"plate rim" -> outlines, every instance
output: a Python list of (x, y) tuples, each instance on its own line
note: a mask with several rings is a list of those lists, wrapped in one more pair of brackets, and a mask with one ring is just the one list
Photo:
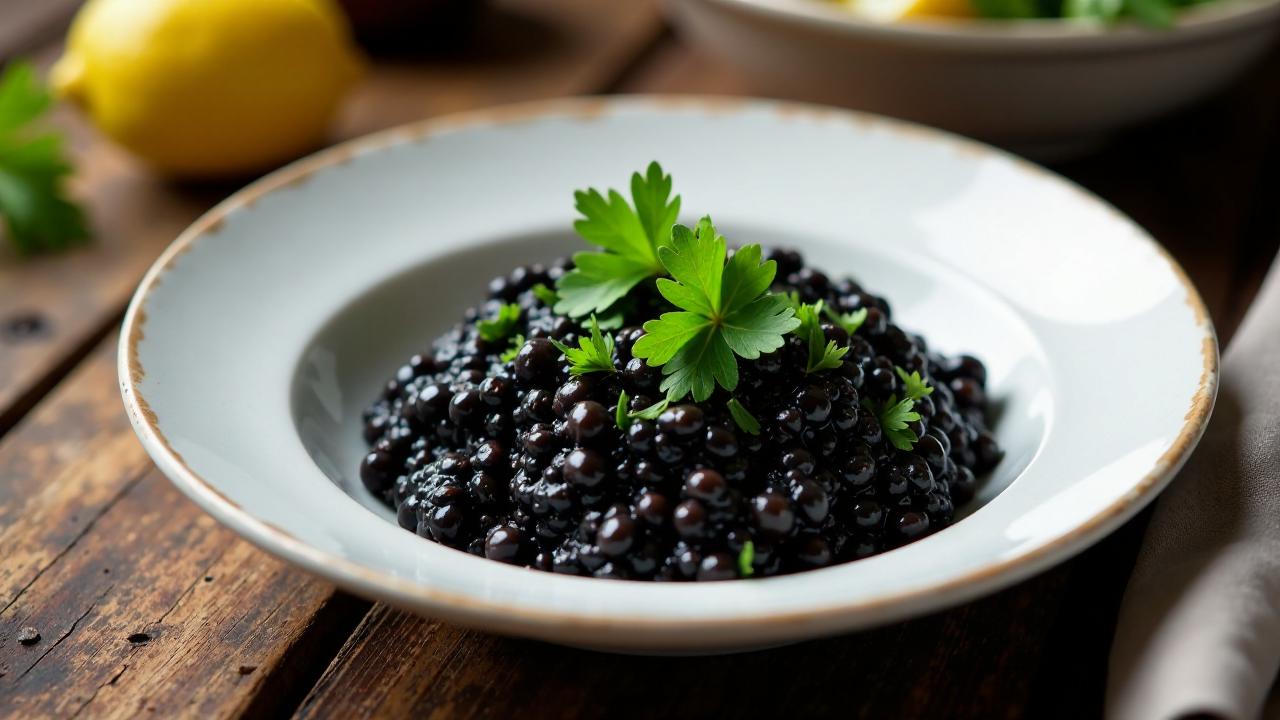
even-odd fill
[[(617, 629), (710, 632), (749, 625), (791, 628), (790, 635), (817, 635), (828, 622), (847, 630), (949, 606), (1012, 584), (1082, 551), (1132, 517), (1171, 481), (1199, 441), (1214, 407), (1219, 377), (1219, 351), (1215, 328), (1202, 298), (1178, 262), (1145, 229), (1138, 235), (1168, 263), (1202, 332), (1203, 371), (1180, 430), (1153, 466), (1123, 497), (1044, 544), (981, 566), (952, 579), (858, 601), (836, 602), (804, 610), (764, 611), (724, 618), (665, 618), (649, 616), (597, 616), (545, 610), (438, 589), (368, 566), (311, 545), (241, 507), (195, 471), (169, 443), (139, 386), (145, 375), (138, 348), (145, 334), (148, 298), (177, 259), (216, 231), (231, 212), (250, 207), (261, 197), (305, 181), (316, 173), (340, 167), (361, 153), (384, 150), (433, 135), (478, 126), (509, 125), (549, 118), (593, 119), (616, 107), (699, 110), (711, 115), (765, 108), (790, 118), (845, 118), (859, 125), (901, 137), (948, 146), (963, 153), (1002, 157), (1027, 172), (1046, 176), (1128, 222), (1133, 221), (1106, 201), (1074, 182), (1026, 160), (983, 143), (910, 122), (862, 112), (788, 101), (703, 95), (622, 95), (538, 100), (440, 116), (400, 125), (333, 145), (257, 179), (215, 205), (186, 228), (148, 269), (128, 306), (121, 329), (117, 366), (122, 398), (132, 426), (150, 457), (175, 486), (215, 519), (268, 553), (347, 588), (441, 617), (481, 627), (500, 627), (516, 634), (571, 627), (576, 630)], [(632, 646), (664, 642), (662, 637), (608, 638)], [(686, 638), (686, 645), (708, 644), (724, 638)]]

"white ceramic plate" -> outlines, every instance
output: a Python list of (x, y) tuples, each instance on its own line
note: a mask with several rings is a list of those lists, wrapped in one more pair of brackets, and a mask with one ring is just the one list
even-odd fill
[[(974, 143), (877, 117), (771, 102), (657, 98), (559, 101), (428, 121), (339, 146), (285, 168), (229, 198), (188, 229), (147, 274), (126, 316), (119, 366), (125, 405), (142, 442), (173, 483), (215, 517), (266, 550), (355, 592), (419, 612), (505, 633), (620, 650), (672, 652), (724, 650), (821, 636), (915, 615), (1004, 587), (1073, 554), (1118, 526), (1158, 492), (1192, 450), (1211, 411), (1216, 385), (1217, 344), (1203, 304), (1178, 267), (1139, 227), (1094, 197), (1037, 167)], [(690, 217), (711, 212), (732, 242), (791, 243), (833, 273), (850, 273), (891, 301), (899, 322), (926, 335), (937, 349), (975, 352), (989, 364), (989, 391), (999, 409), (997, 434), (1008, 453), (962, 521), (919, 542), (867, 560), (776, 579), (700, 584), (639, 583), (565, 577), (486, 561), (429, 542), (399, 528), (354, 478), (361, 450), (359, 411), (400, 363), (482, 297), (487, 279), (521, 262), (545, 260), (582, 246), (571, 234), (572, 189), (615, 185), (656, 157), (673, 173)]]

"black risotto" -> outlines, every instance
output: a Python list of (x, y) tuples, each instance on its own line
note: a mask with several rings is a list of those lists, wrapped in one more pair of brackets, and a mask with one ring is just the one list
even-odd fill
[[(975, 493), (975, 476), (993, 467), (1003, 454), (987, 428), (984, 365), (971, 356), (945, 357), (929, 351), (924, 339), (894, 325), (888, 303), (848, 278), (832, 281), (791, 250), (765, 251), (779, 266), (773, 290), (846, 313), (867, 309), (865, 320), (852, 337), (838, 324), (823, 322), (825, 337), (851, 348), (838, 368), (820, 374), (805, 374), (806, 343), (792, 334), (780, 350), (740, 364), (740, 383), (734, 395), (760, 423), (758, 435), (746, 431), (730, 416), (721, 387), (707, 402), (674, 402), (652, 420), (636, 419), (623, 430), (615, 420), (620, 393), (625, 390), (630, 411), (651, 407), (660, 396), (661, 370), (630, 354), (643, 331), (637, 324), (613, 331), (613, 371), (574, 376), (554, 339), (572, 347), (586, 331), (580, 322), (554, 313), (537, 291), (554, 283), (573, 266), (566, 260), (519, 268), (490, 282), (488, 300), (397, 371), (365, 415), (365, 437), (371, 447), (359, 471), (365, 486), (396, 509), (400, 526), (423, 537), (489, 559), (572, 575), (639, 580), (716, 580), (784, 574), (855, 560), (911, 542), (948, 525)], [(891, 445), (872, 409), (904, 390), (896, 367), (918, 372), (936, 391), (914, 403), (920, 418), (909, 426), (919, 439), (908, 452)], [(521, 344), (486, 342), (476, 324), (508, 304), (519, 304)], [(658, 293), (640, 287), (634, 317), (653, 317), (663, 303)]]

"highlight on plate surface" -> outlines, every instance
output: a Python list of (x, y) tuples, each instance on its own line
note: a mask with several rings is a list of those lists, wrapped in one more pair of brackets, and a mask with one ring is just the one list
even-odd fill
[(594, 248), (549, 262), (515, 268), (489, 282), (486, 299), (399, 368), (364, 414), (364, 436), (370, 447), (359, 468), (363, 484), (396, 511), (400, 526), (432, 541), (493, 560), (566, 574), (630, 580), (719, 580), (780, 575), (856, 560), (917, 540), (952, 523), (958, 506), (972, 500), (978, 476), (998, 464), (1003, 452), (987, 428), (984, 364), (970, 355), (947, 357), (930, 350), (925, 339), (894, 324), (889, 302), (851, 278), (831, 278), (790, 249), (731, 245), (706, 215), (691, 227), (680, 224), (681, 199), (657, 162), (630, 178), (630, 200), (617, 190), (576, 192), (577, 234)]

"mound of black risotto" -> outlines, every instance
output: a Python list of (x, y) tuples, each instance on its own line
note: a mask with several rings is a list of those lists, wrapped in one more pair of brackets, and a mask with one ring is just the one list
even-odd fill
[[(719, 580), (790, 573), (862, 558), (916, 540), (951, 523), (957, 506), (971, 500), (978, 475), (998, 462), (1002, 453), (985, 425), (984, 365), (972, 356), (946, 357), (930, 352), (924, 340), (894, 325), (888, 303), (848, 278), (832, 281), (787, 249), (764, 252), (779, 268), (773, 291), (849, 314), (865, 309), (865, 318), (852, 337), (835, 321), (820, 324), (825, 339), (850, 349), (835, 369), (806, 374), (807, 342), (793, 333), (778, 350), (739, 364), (740, 380), (733, 396), (759, 425), (751, 433), (733, 419), (722, 387), (704, 402), (672, 402), (651, 418), (617, 419), (656, 407), (662, 372), (630, 352), (645, 330), (631, 324), (612, 332), (611, 369), (576, 376), (557, 342), (574, 348), (590, 330), (548, 306), (545, 290), (573, 267), (567, 260), (520, 268), (491, 282), (488, 301), (468, 311), (463, 321), (398, 370), (365, 417), (365, 438), (372, 446), (359, 471), (365, 485), (397, 510), (399, 525), (423, 537), (489, 559), (567, 574), (634, 580)], [(914, 401), (909, 429), (918, 439), (907, 452), (890, 443), (875, 410), (905, 391), (900, 370), (918, 373), (934, 390)], [(513, 303), (521, 310), (508, 339), (491, 343), (476, 327)], [(636, 306), (661, 306), (662, 298), (650, 290)], [(616, 407), (625, 391), (624, 414)]]

